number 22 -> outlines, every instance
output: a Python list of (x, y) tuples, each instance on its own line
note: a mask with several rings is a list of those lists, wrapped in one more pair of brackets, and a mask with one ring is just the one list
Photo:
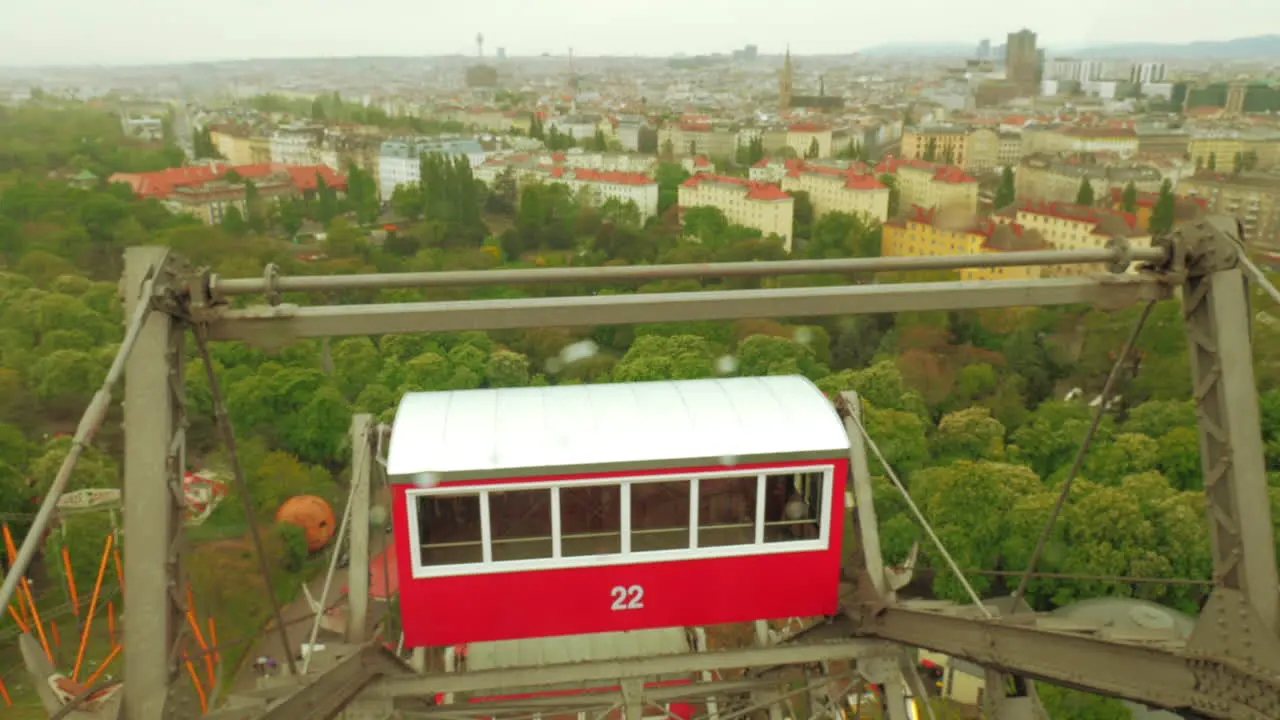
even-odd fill
[(613, 602), (611, 606), (611, 610), (616, 611), (639, 609), (643, 609), (643, 605), (644, 589), (638, 585), (633, 585), (628, 587), (620, 586), (613, 587), (611, 591), (611, 597), (613, 597)]

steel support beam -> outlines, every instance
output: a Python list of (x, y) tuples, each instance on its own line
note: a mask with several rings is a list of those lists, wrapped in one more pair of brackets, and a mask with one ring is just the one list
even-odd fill
[(892, 272), (925, 272), (994, 267), (1023, 267), (1041, 265), (1103, 264), (1164, 260), (1166, 251), (1156, 248), (1109, 247), (1104, 249), (1031, 251), (1006, 254), (918, 256), (655, 265), (394, 273), (292, 277), (279, 275), (272, 266), (261, 278), (224, 278), (211, 274), (207, 284), (210, 296), (217, 299), (240, 295), (338, 291), (564, 284), (596, 284), (715, 277), (755, 277)]
[[(1268, 714), (1280, 697), (1280, 677), (1261, 667), (1217, 662), (1215, 669), (1222, 674), (1223, 684), (1219, 687), (1202, 686), (1196, 672), (1197, 660), (1186, 653), (1182, 643), (1159, 636), (1122, 638), (1096, 630), (1091, 633), (1053, 629), (1030, 614), (991, 619), (976, 617), (961, 605), (940, 611), (933, 602), (880, 608), (866, 607), (857, 632), (879, 639), (924, 648), (979, 664), (990, 669), (1173, 710), (1196, 710), (1220, 718), (1263, 720), (1277, 716)], [(1221, 697), (1223, 687), (1236, 686), (1240, 691), (1230, 698)]]
[(1142, 301), (1169, 297), (1168, 288), (1148, 277), (1103, 275), (1087, 278), (1000, 281), (987, 283), (947, 282), (841, 286), (763, 290), (721, 291), (391, 304), (318, 306), (257, 306), (240, 310), (217, 308), (204, 311), (211, 339), (278, 344), (292, 339), (348, 335), (374, 335), (565, 326), (582, 326), (754, 318), (800, 317), (1081, 304), (1120, 308)]
[(259, 717), (263, 720), (318, 720), (331, 718), (351, 701), (374, 679), (383, 675), (409, 673), (408, 669), (397, 663), (387, 652), (377, 645), (366, 645), (357, 648), (349, 654), (339, 659), (312, 682), (297, 688), (283, 700), (271, 706), (267, 712)]
[[(374, 425), (373, 416), (369, 414), (357, 414), (352, 417), (351, 430), (352, 453), (351, 530), (348, 571), (348, 603), (347, 642), (359, 643), (364, 641), (368, 610), (370, 579), (370, 481), (374, 463), (372, 446)], [(340, 548), (335, 548), (335, 552), (340, 552)]]
[(1280, 587), (1262, 441), (1257, 390), (1254, 377), (1247, 289), (1241, 269), (1232, 268), (1187, 278), (1183, 292), (1193, 384), (1193, 397), (1197, 405), (1201, 456), (1216, 586), (1244, 593), (1261, 623), (1275, 637), (1280, 620)]
[(558, 664), (539, 667), (435, 674), (382, 680), (368, 690), (372, 694), (394, 697), (410, 697), (432, 695), (439, 693), (466, 693), (482, 691), (493, 695), (514, 689), (547, 686), (562, 686), (566, 689), (589, 689), (631, 678), (647, 678), (671, 675), (690, 675), (707, 670), (815, 663), (824, 661), (853, 660), (862, 657), (893, 656), (899, 650), (881, 643), (853, 640), (832, 643), (779, 645), (766, 648), (753, 648), (631, 659)]
[[(184, 337), (182, 324), (164, 311), (148, 315), (125, 367), (124, 416), (125, 425), (123, 502), (124, 548), (124, 584), (128, 594), (124, 606), (123, 643), (125, 647), (123, 719), (128, 720), (159, 720), (166, 712), (167, 693), (180, 675), (176, 644), (183, 624), (185, 597), (181, 581), (181, 540), (184, 493), (182, 482), (185, 463), (183, 368)], [(125, 275), (122, 287), (127, 317), (139, 303), (154, 301), (138, 294), (146, 276), (167, 274), (169, 265), (168, 251), (160, 247), (130, 248), (125, 254)], [(157, 293), (167, 282), (157, 281)]]

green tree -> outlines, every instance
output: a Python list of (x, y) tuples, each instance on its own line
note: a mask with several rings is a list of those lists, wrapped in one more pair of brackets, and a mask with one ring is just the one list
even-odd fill
[(1216, 167), (1217, 163), (1216, 153), (1211, 152), (1208, 157), (1206, 168), (1211, 172), (1216, 171)]
[(936, 138), (931, 138), (927, 141), (923, 157), (923, 159), (928, 162), (934, 162), (937, 158), (937, 154), (938, 146)]
[(1137, 211), (1137, 199), (1138, 193), (1134, 183), (1132, 180), (1128, 182), (1123, 191), (1122, 198), (1122, 209), (1124, 212), (1133, 213)]
[(1009, 166), (1005, 166), (1002, 172), (1000, 183), (997, 187), (993, 204), (995, 208), (1005, 208), (1013, 204), (1016, 200), (1015, 177), (1013, 169)]
[(901, 196), (901, 191), (899, 186), (897, 177), (889, 173), (885, 173), (880, 175), (878, 179), (880, 183), (889, 189), (888, 214), (890, 218), (897, 216), (900, 210)]
[(1075, 201), (1077, 205), (1090, 206), (1094, 205), (1094, 191), (1091, 183), (1087, 177), (1082, 177)]
[(815, 159), (819, 157), (821, 150), (817, 139), (815, 136), (811, 141), (804, 156), (809, 159)]
[(1154, 206), (1148, 228), (1153, 235), (1167, 233), (1172, 229), (1175, 218), (1175, 200), (1173, 194), (1171, 182), (1167, 179), (1162, 182), (1157, 200)]

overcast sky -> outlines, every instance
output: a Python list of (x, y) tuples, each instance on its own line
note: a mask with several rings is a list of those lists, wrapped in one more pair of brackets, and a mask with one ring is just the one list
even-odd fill
[(796, 53), (843, 53), (887, 42), (977, 41), (986, 36), (998, 45), (1006, 32), (1026, 26), (1037, 32), (1044, 47), (1135, 41), (1183, 42), (1280, 33), (1280, 0), (1053, 0), (687, 0), (0, 0), (0, 65), (89, 64), (134, 64), (247, 58), (474, 53), (476, 32), (485, 33), (487, 54), (500, 45), (513, 55), (565, 52), (571, 46), (578, 55), (660, 55), (723, 52), (754, 42), (764, 54), (778, 52), (789, 42)]

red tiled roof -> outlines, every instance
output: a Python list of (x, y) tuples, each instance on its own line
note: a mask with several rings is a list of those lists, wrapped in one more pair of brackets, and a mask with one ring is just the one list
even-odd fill
[[(1154, 208), (1160, 197), (1159, 193), (1151, 192), (1138, 192), (1136, 198), (1136, 206)], [(1175, 196), (1177, 200), (1186, 202), (1187, 201), (1194, 203), (1203, 209), (1207, 210), (1208, 204), (1206, 198), (1186, 196)], [(1123, 188), (1112, 188), (1110, 192), (1111, 200), (1113, 204), (1120, 205), (1123, 201)]]
[(682, 132), (709, 132), (713, 129), (710, 124), (703, 122), (682, 122), (677, 124)]
[(327, 166), (293, 166), (271, 163), (234, 166), (217, 163), (209, 165), (175, 168), (148, 173), (118, 173), (110, 177), (110, 182), (128, 183), (138, 196), (148, 198), (166, 197), (179, 187), (197, 187), (222, 178), (230, 171), (234, 171), (244, 179), (258, 179), (277, 173), (288, 173), (298, 191), (315, 190), (318, 184), (316, 178), (317, 174), (323, 177), (328, 187), (342, 190), (346, 189), (346, 177), (335, 172)]
[(745, 190), (747, 199), (771, 201), (790, 199), (790, 195), (776, 186), (771, 184), (752, 181), (736, 177), (715, 175), (708, 173), (702, 172), (694, 175), (682, 183), (682, 187), (697, 188), (703, 182), (737, 185)]
[(695, 157), (693, 163), (695, 167), (709, 167), (710, 163), (709, 159), (705, 156), (700, 155)]
[(747, 193), (746, 198), (754, 200), (770, 201), (785, 200), (792, 198), (789, 194), (777, 187), (769, 184), (757, 183), (750, 187)]
[(799, 123), (789, 126), (788, 131), (793, 132), (814, 133), (827, 131), (829, 128), (823, 125), (815, 123)]
[(1088, 223), (1096, 225), (1108, 218), (1117, 218), (1121, 220), (1131, 229), (1137, 228), (1137, 219), (1135, 214), (1112, 210), (1085, 206), (1067, 203), (1027, 201), (1016, 206), (1016, 211), (1053, 217), (1073, 222)]
[(965, 173), (961, 168), (952, 166), (945, 166), (937, 169), (933, 177), (934, 182), (935, 181), (951, 184), (977, 183), (978, 181)]
[(894, 158), (893, 156), (888, 156), (874, 167), (877, 174), (896, 174), (899, 168), (904, 166), (926, 170), (935, 170), (938, 166), (932, 163), (919, 159)]
[(655, 185), (656, 181), (641, 173), (637, 173), (610, 171), (600, 171), (579, 168), (573, 171), (575, 179), (581, 181), (631, 185)]

